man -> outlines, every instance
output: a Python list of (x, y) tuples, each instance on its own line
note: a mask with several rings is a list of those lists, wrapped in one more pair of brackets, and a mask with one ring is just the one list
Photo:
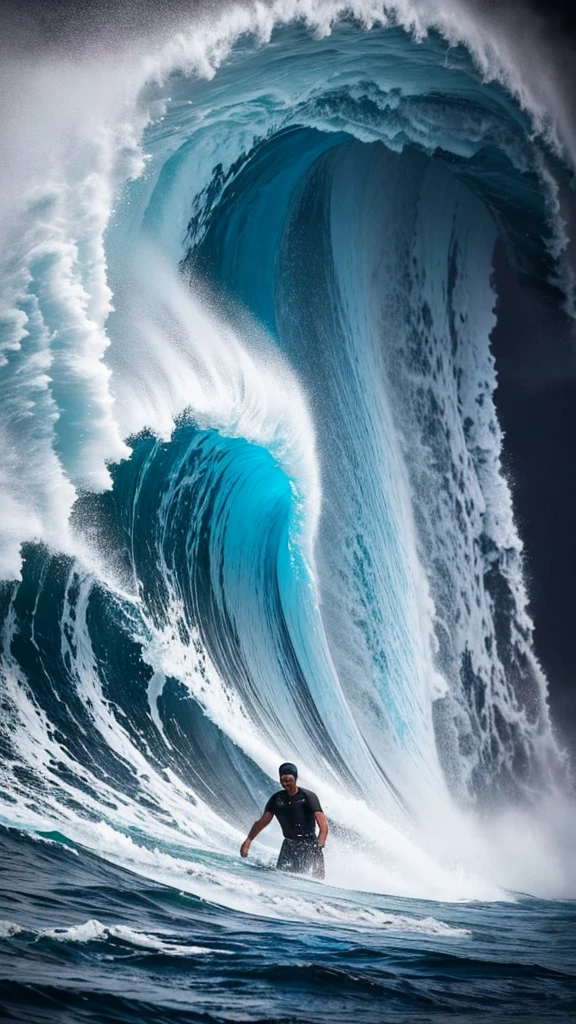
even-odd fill
[[(323, 852), (328, 830), (328, 824), (316, 794), (297, 786), (298, 771), (296, 765), (287, 762), (282, 764), (279, 769), (281, 791), (277, 792), (269, 799), (263, 815), (255, 822), (240, 849), (240, 853), (243, 858), (248, 856), (251, 842), (276, 816), (282, 829), (284, 839), (277, 862), (277, 869), (298, 873), (307, 873), (322, 880), (325, 874)], [(316, 822), (319, 827), (318, 838), (316, 834)]]

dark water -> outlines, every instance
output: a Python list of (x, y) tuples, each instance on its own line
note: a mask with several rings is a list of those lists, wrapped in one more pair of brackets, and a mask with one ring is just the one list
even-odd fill
[[(111, 865), (89, 853), (57, 842), (38, 841), (12, 830), (1, 829), (2, 876), (0, 962), (0, 1005), (3, 1019), (24, 1024), (94, 1022), (150, 1022), (166, 1024), (181, 1022), (346, 1022), (440, 1022), (573, 1020), (576, 1013), (576, 973), (574, 957), (576, 903), (518, 897), (515, 902), (448, 904), (376, 896), (363, 899), (392, 914), (424, 919), (432, 917), (469, 934), (428, 935), (335, 925), (324, 920), (320, 909), (315, 923), (273, 921), (254, 915), (235, 913), (169, 887), (150, 882)], [(294, 888), (315, 884), (293, 879)], [(84, 932), (64, 932), (84, 925)]]

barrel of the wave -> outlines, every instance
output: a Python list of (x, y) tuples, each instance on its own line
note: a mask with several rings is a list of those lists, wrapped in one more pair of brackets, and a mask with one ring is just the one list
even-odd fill
[(282, 789), (271, 796), (267, 803), (263, 814), (252, 826), (240, 850), (241, 857), (246, 858), (253, 840), (276, 817), (282, 829), (284, 838), (277, 863), (277, 868), (287, 872), (309, 875), (317, 879), (323, 879), (325, 872), (323, 852), (328, 832), (328, 824), (316, 793), (298, 786), (298, 768), (293, 762), (285, 762), (279, 766), (279, 778)]

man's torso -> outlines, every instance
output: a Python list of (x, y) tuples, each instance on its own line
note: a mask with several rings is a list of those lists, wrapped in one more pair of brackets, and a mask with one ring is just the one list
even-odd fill
[(292, 798), (283, 790), (274, 794), (267, 803), (266, 810), (276, 816), (281, 826), (284, 837), (293, 840), (310, 838), (315, 836), (315, 811), (322, 811), (316, 793), (299, 788)]

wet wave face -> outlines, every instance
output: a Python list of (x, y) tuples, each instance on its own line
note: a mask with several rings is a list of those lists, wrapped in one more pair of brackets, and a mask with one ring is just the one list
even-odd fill
[[(534, 652), (522, 549), (502, 460), (503, 439), (493, 399), (498, 375), (489, 340), (495, 323), (494, 245), (500, 244), (523, 295), (572, 319), (572, 155), (560, 83), (536, 74), (509, 29), (500, 36), (467, 5), (447, 12), (435, 4), (307, 4), (291, 1), (204, 15), (109, 53), (97, 49), (12, 63), (6, 122), (11, 143), (2, 173), (2, 354), (0, 570), (2, 700), (0, 798), (12, 892), (1, 908), (2, 999), (14, 1020), (121, 1020), (307, 1020), (307, 1000), (332, 993), (313, 1019), (338, 1020), (353, 1007), (376, 1021), (384, 998), (396, 1014), (475, 1013), (485, 1005), (474, 979), (494, 977), (493, 1009), (534, 1016), (544, 989), (557, 1018), (570, 1011), (571, 969), (545, 935), (569, 935), (571, 906), (545, 901), (576, 896), (569, 770), (550, 717), (546, 680)], [(276, 876), (277, 825), (261, 835), (245, 865), (237, 846), (275, 786), (277, 765), (288, 757), (298, 762), (302, 784), (318, 792), (331, 824), (326, 885)], [(44, 904), (34, 877), (53, 873), (57, 889)], [(204, 990), (202, 999), (181, 983), (184, 968)], [(78, 976), (97, 1001), (87, 1017)]]

